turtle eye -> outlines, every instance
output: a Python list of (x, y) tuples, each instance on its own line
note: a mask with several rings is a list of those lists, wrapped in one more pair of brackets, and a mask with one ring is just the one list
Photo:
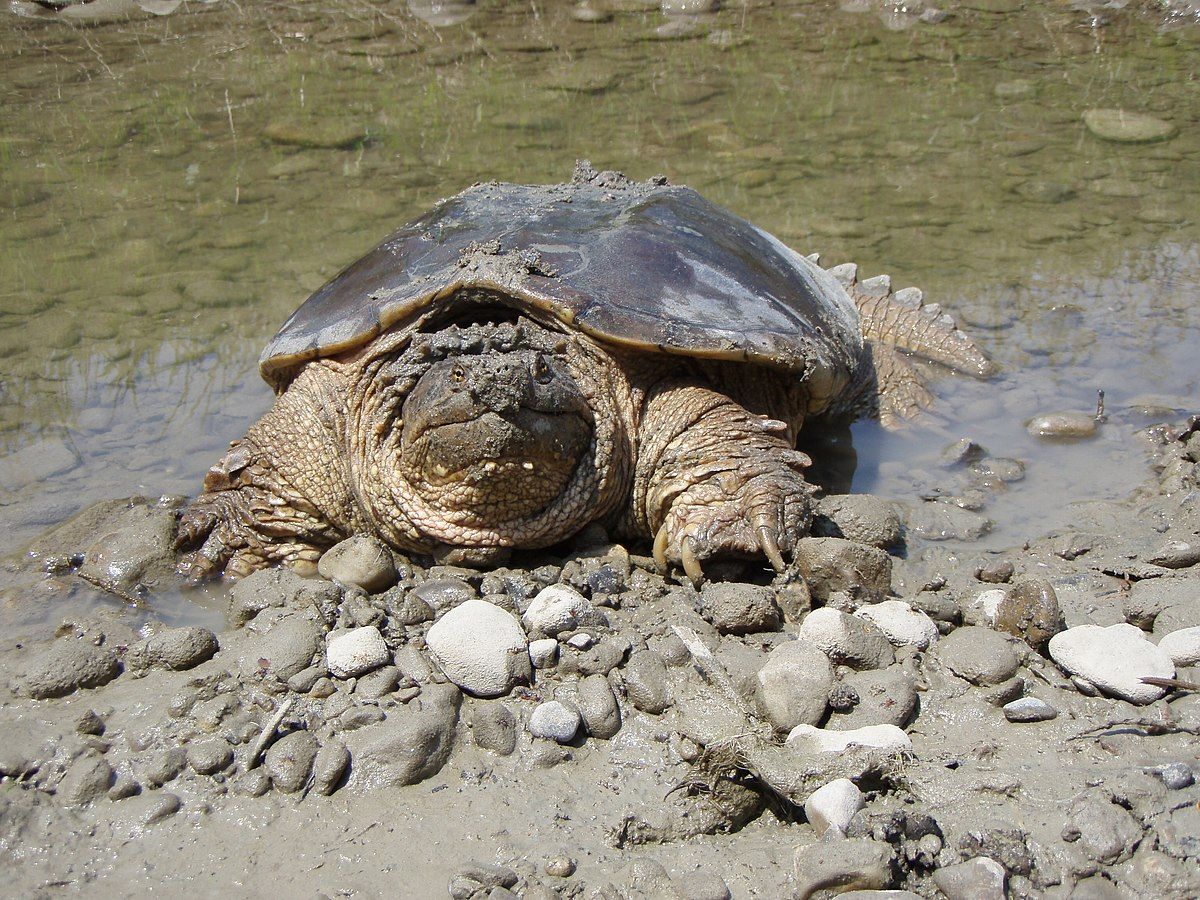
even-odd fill
[(451, 371), (450, 375), (452, 382), (461, 383), (465, 378), (465, 369), (460, 365), (455, 365)]
[(542, 356), (539, 355), (536, 359), (533, 366), (533, 374), (536, 381), (543, 384), (549, 383), (553, 377), (553, 372), (547, 364)]

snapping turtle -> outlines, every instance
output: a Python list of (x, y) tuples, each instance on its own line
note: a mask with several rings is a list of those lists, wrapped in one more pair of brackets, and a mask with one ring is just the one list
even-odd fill
[(852, 265), (826, 271), (744, 220), (663, 178), (640, 184), (580, 163), (569, 185), (476, 184), (403, 228), (318, 290), (289, 318), (261, 355), (261, 373), (277, 392), (275, 404), (208, 472), (202, 493), (183, 513), (178, 546), (191, 548), (179, 571), (194, 581), (223, 571), (233, 578), (276, 562), (310, 569), (325, 547), (355, 533), (374, 534), (393, 547), (470, 565), (500, 561), (510, 548), (547, 547), (598, 521), (625, 537), (652, 538), (659, 563), (675, 562), (697, 581), (706, 556), (766, 557), (777, 570), (810, 523), (812, 489), (802, 476), (811, 459), (794, 448), (797, 432), (810, 418), (875, 411), (887, 418), (911, 414), (929, 398), (907, 356), (911, 353), (981, 377), (991, 370), (985, 355), (914, 288), (893, 293), (885, 276), (857, 283)]

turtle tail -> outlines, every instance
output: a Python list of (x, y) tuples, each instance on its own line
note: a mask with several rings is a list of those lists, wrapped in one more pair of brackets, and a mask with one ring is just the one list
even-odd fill
[(890, 276), (882, 274), (859, 282), (857, 265), (848, 263), (827, 270), (846, 290), (859, 311), (863, 336), (869, 347), (858, 381), (862, 386), (842, 408), (845, 412), (877, 414), (885, 426), (891, 427), (914, 416), (931, 404), (933, 397), (915, 363), (919, 360), (933, 362), (957, 372), (984, 379), (996, 373), (997, 367), (974, 342), (938, 304), (925, 302), (921, 290), (912, 286), (893, 292)]

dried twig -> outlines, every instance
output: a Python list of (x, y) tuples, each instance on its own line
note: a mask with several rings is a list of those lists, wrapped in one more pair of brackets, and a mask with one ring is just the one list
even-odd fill
[(270, 720), (265, 724), (254, 745), (246, 764), (246, 770), (250, 770), (256, 767), (267, 745), (271, 742), (279, 726), (295, 702), (295, 698), (289, 698), (280, 707)]
[(144, 600), (112, 583), (110, 583), (79, 570), (75, 570), (74, 574), (82, 580), (96, 588), (111, 594), (136, 607), (144, 608), (146, 604)]

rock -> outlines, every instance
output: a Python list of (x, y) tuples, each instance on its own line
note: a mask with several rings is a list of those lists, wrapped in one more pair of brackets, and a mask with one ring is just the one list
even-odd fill
[(132, 834), (138, 834), (145, 828), (164, 820), (178, 812), (182, 807), (182, 801), (178, 795), (168, 792), (154, 792), (156, 793), (134, 795), (117, 803), (112, 814), (113, 824), (122, 830)]
[(1147, 640), (1143, 632), (1132, 625), (1123, 623), (1105, 627), (1090, 625), (1077, 626), (1055, 635), (1049, 642), (1049, 655), (1066, 672), (1085, 679), (1105, 693), (1138, 704), (1151, 703), (1166, 693), (1164, 688), (1141, 682), (1143, 677), (1174, 678), (1175, 667), (1169, 656)]
[(169, 584), (172, 579), (175, 561), (172, 546), (177, 526), (175, 510), (143, 501), (126, 501), (92, 536), (78, 572), (101, 584), (112, 585), (124, 591), (136, 591), (140, 585), (152, 586)]
[(275, 788), (285, 793), (294, 793), (302, 789), (308, 782), (319, 749), (317, 740), (308, 730), (300, 730), (284, 735), (273, 743), (266, 751), (264, 763), (264, 767)]
[(187, 753), (182, 747), (173, 747), (155, 751), (139, 765), (142, 780), (151, 787), (157, 788), (173, 780), (181, 774), (187, 765)]
[(975, 577), (982, 582), (991, 583), (1006, 583), (1010, 581), (1015, 571), (1013, 563), (1008, 560), (992, 560), (978, 567), (975, 571)]
[(1172, 124), (1156, 117), (1120, 109), (1102, 108), (1095, 108), (1086, 111), (1083, 115), (1083, 121), (1088, 130), (1094, 135), (1104, 140), (1122, 143), (1142, 143), (1162, 141), (1174, 137), (1177, 133), (1177, 128)]
[(781, 644), (771, 651), (756, 677), (758, 703), (764, 714), (776, 729), (788, 731), (801, 724), (816, 725), (825, 714), (828, 699), (834, 680), (833, 667), (825, 653), (807, 640), (800, 639)]
[(981, 685), (981, 695), (988, 704), (1000, 708), (1023, 697), (1026, 682), (1020, 677), (1013, 677), (997, 685)]
[(106, 724), (101, 716), (91, 709), (86, 709), (76, 718), (74, 728), (77, 733), (87, 735), (98, 736), (103, 734), (106, 728)]
[(276, 621), (263, 636), (247, 644), (239, 658), (239, 668), (244, 676), (265, 675), (270, 674), (284, 681), (308, 667), (321, 644), (324, 632), (317, 624), (301, 614), (289, 614)]
[(36, 440), (17, 450), (9, 452), (0, 457), (0, 483), (6, 491), (14, 492), (27, 485), (36, 483), (74, 469), (80, 462), (79, 454), (60, 438)]
[(415, 590), (408, 590), (398, 587), (390, 590), (383, 595), (385, 607), (390, 625), (411, 626), (434, 621), (436, 614), (432, 606), (416, 594)]
[(470, 724), (472, 737), (476, 746), (493, 751), (503, 756), (511, 755), (515, 751), (517, 741), (516, 718), (507, 706), (498, 702), (476, 704), (473, 708)]
[(1179, 790), (1191, 786), (1195, 781), (1194, 773), (1189, 766), (1183, 763), (1171, 763), (1163, 765), (1150, 767), (1145, 771), (1161, 780), (1166, 787), (1171, 790)]
[(354, 694), (356, 698), (371, 699), (378, 699), (395, 691), (402, 676), (400, 669), (393, 665), (385, 665), (360, 677), (354, 687)]
[(853, 615), (871, 622), (879, 628), (894, 646), (914, 646), (922, 650), (926, 649), (938, 639), (939, 635), (936, 625), (928, 615), (899, 600), (887, 600), (880, 603), (860, 607)]
[(131, 646), (126, 656), (126, 664), (132, 671), (141, 672), (153, 667), (179, 671), (190, 669), (211, 658), (220, 648), (214, 632), (202, 627), (190, 626), (167, 629)]
[(313, 789), (319, 794), (327, 796), (333, 793), (341, 782), (347, 771), (351, 761), (349, 750), (340, 739), (333, 737), (328, 739), (322, 744), (315, 757), (313, 764)]
[(841, 752), (853, 745), (885, 749), (912, 750), (912, 742), (900, 728), (890, 725), (874, 725), (847, 731), (836, 732), (807, 725), (798, 725), (790, 732), (784, 745), (801, 753), (818, 753)]
[(700, 592), (698, 612), (722, 634), (746, 634), (777, 630), (783, 623), (783, 614), (770, 588), (756, 585), (733, 582), (706, 582)]
[(1200, 625), (1188, 628), (1180, 629), (1164, 635), (1158, 644), (1158, 648), (1170, 658), (1176, 667), (1189, 666), (1200, 664)]
[(623, 670), (626, 693), (634, 707), (644, 712), (654, 715), (662, 714), (671, 704), (666, 665), (661, 656), (653, 650), (642, 650), (632, 654)]
[(115, 773), (110, 765), (100, 753), (88, 752), (71, 762), (55, 791), (57, 798), (66, 806), (85, 806), (107, 792), (115, 779)]
[(1016, 723), (1038, 722), (1051, 720), (1057, 717), (1058, 713), (1056, 708), (1042, 700), (1032, 697), (1026, 697), (1009, 702), (1003, 705), (1003, 712), (1008, 721)]
[(588, 650), (595, 642), (593, 638), (590, 634), (580, 632), (573, 635), (567, 639), (566, 644), (573, 649), (578, 650)]
[(891, 588), (891, 557), (880, 549), (840, 538), (838, 537), (802, 538), (797, 544), (795, 558), (799, 570), (809, 584), (813, 597), (825, 601), (831, 593), (846, 592), (852, 597), (876, 600), (883, 598)]
[(856, 838), (798, 847), (795, 851), (793, 893), (794, 900), (808, 900), (822, 890), (829, 889), (839, 893), (844, 889), (849, 890), (859, 889), (876, 890), (890, 887), (893, 882), (894, 849), (886, 843), (863, 838)]
[(1000, 604), (1006, 599), (1007, 593), (1004, 589), (992, 589), (978, 593), (968, 606), (970, 624), (981, 624), (994, 627)]
[(849, 731), (869, 725), (888, 724), (902, 728), (911, 722), (917, 711), (918, 698), (914, 677), (900, 666), (893, 666), (882, 670), (848, 673), (835, 688), (852, 691), (857, 700), (853, 705), (830, 716), (826, 728), (833, 731)]
[(348, 678), (360, 676), (390, 662), (391, 655), (379, 630), (374, 626), (364, 626), (343, 632), (329, 639), (326, 648), (326, 664), (330, 673), (339, 678)]
[(1021, 638), (1036, 649), (1042, 650), (1054, 635), (1065, 629), (1066, 625), (1054, 588), (1047, 580), (1038, 578), (1024, 578), (1017, 581), (1007, 592), (996, 608), (994, 623), (995, 628)]
[(573, 740), (581, 724), (580, 712), (574, 707), (559, 701), (549, 701), (537, 705), (530, 717), (528, 727), (533, 737), (553, 740), (561, 744), (566, 744)]
[(962, 863), (938, 868), (933, 874), (933, 882), (948, 900), (1005, 900), (1008, 873), (1002, 865), (989, 857), (977, 857)]
[(1090, 860), (1108, 865), (1129, 859), (1141, 837), (1141, 825), (1129, 812), (1100, 793), (1090, 793), (1072, 803), (1062, 834), (1063, 839), (1069, 842), (1078, 842)]
[(404, 676), (418, 683), (423, 683), (429, 680), (433, 674), (433, 670), (429, 662), (423, 654), (414, 647), (406, 644), (398, 647), (394, 654), (393, 662)]
[(505, 694), (517, 684), (527, 681), (531, 675), (526, 635), (514, 615), (485, 600), (471, 599), (449, 611), (430, 628), (425, 640), (430, 652), (450, 680), (469, 693), (482, 697), (493, 697)]
[(1062, 439), (1079, 439), (1093, 436), (1096, 431), (1096, 420), (1094, 416), (1085, 413), (1067, 411), (1042, 414), (1034, 417), (1026, 423), (1026, 430), (1035, 437)]
[(998, 685), (1012, 678), (1019, 668), (1020, 660), (1007, 639), (991, 629), (975, 626), (967, 626), (956, 630), (939, 642), (937, 652), (939, 659), (950, 671), (974, 684), (987, 686)]
[(543, 870), (546, 874), (556, 878), (568, 878), (575, 872), (577, 865), (576, 861), (564, 853), (560, 853), (554, 855), (547, 859), (543, 866)]
[(308, 116), (278, 119), (270, 122), (263, 129), (264, 136), (274, 143), (311, 149), (348, 149), (360, 146), (368, 139), (368, 132), (363, 126), (350, 122), (341, 122), (323, 117)]
[[(353, 731), (345, 739), (353, 759), (352, 778), (360, 788), (372, 789), (413, 784), (431, 777), (441, 770), (451, 752), (459, 710), (452, 700), (425, 705), (425, 695), (423, 691), (419, 709), (414, 710), (410, 704), (391, 713), (385, 721)], [(429, 685), (423, 690), (429, 691), (438, 686)]]
[(234, 626), (241, 627), (268, 608), (287, 607), (298, 611), (311, 608), (324, 618), (331, 618), (341, 598), (341, 588), (322, 580), (303, 578), (290, 568), (270, 568), (257, 571), (234, 583), (230, 590), (229, 619)]
[(847, 665), (857, 669), (874, 669), (883, 668), (891, 664), (895, 658), (892, 646), (885, 634), (874, 624), (844, 613), (830, 607), (822, 607), (814, 610), (805, 617), (799, 629), (799, 636), (824, 651), (834, 663)]
[(977, 541), (992, 530), (994, 523), (981, 513), (955, 505), (951, 502), (931, 501), (909, 506), (906, 511), (906, 524), (910, 533), (932, 541)]
[(41, 699), (65, 696), (80, 688), (91, 688), (106, 684), (121, 674), (121, 665), (118, 655), (111, 649), (96, 646), (86, 641), (69, 638), (63, 638), (56, 641), (48, 648), (31, 656), (25, 663), (25, 671), (21, 681), (24, 689), (32, 698)]
[(553, 638), (545, 638), (531, 641), (529, 645), (529, 654), (532, 666), (536, 669), (543, 669), (552, 667), (557, 662), (558, 654), (558, 642)]
[(827, 495), (819, 500), (816, 512), (818, 516), (829, 521), (823, 524), (819, 518), (816, 524), (821, 536), (838, 537), (882, 549), (894, 546), (899, 543), (902, 532), (902, 523), (894, 508), (886, 501), (868, 494), (846, 494), (842, 495)]
[(725, 882), (717, 873), (704, 869), (698, 871), (686, 873), (675, 880), (677, 895), (683, 900), (730, 900), (731, 896), (730, 890)]
[(1189, 541), (1170, 540), (1145, 556), (1146, 562), (1166, 568), (1175, 569), (1189, 568), (1200, 562), (1200, 541)]
[(579, 682), (576, 703), (584, 725), (589, 736), (602, 739), (609, 739), (617, 733), (621, 726), (621, 717), (616, 698), (605, 676), (597, 674), (585, 677)]
[(329, 580), (358, 587), (370, 594), (382, 593), (395, 584), (399, 576), (390, 550), (379, 539), (366, 535), (355, 535), (333, 546), (320, 557), (317, 567), (320, 575)]
[(606, 636), (584, 652), (569, 647), (560, 649), (560, 659), (558, 669), (563, 676), (602, 674), (606, 675), (621, 663), (630, 648), (630, 640), (625, 637)]
[(490, 897), (491, 893), (484, 895), (482, 891), (506, 890), (515, 886), (519, 879), (518, 873), (513, 869), (495, 864), (473, 860), (459, 868), (451, 879), (451, 897), (457, 897), (461, 895), (454, 893), (454, 886), (461, 884), (468, 891), (460, 896), (466, 897)]
[(853, 817), (865, 804), (863, 794), (853, 782), (846, 778), (838, 778), (826, 784), (812, 793), (804, 803), (805, 816), (819, 836), (831, 828), (842, 834), (846, 832)]
[(187, 761), (192, 770), (202, 775), (211, 775), (228, 767), (233, 761), (233, 749), (224, 738), (213, 738), (193, 742), (187, 746)]
[(554, 637), (564, 632), (602, 623), (603, 617), (581, 593), (565, 585), (552, 585), (541, 590), (531, 601), (522, 621), (529, 632)]
[(409, 595), (420, 599), (438, 613), (449, 610), (477, 597), (476, 591), (466, 582), (455, 578), (440, 578), (426, 581), (411, 590)]

